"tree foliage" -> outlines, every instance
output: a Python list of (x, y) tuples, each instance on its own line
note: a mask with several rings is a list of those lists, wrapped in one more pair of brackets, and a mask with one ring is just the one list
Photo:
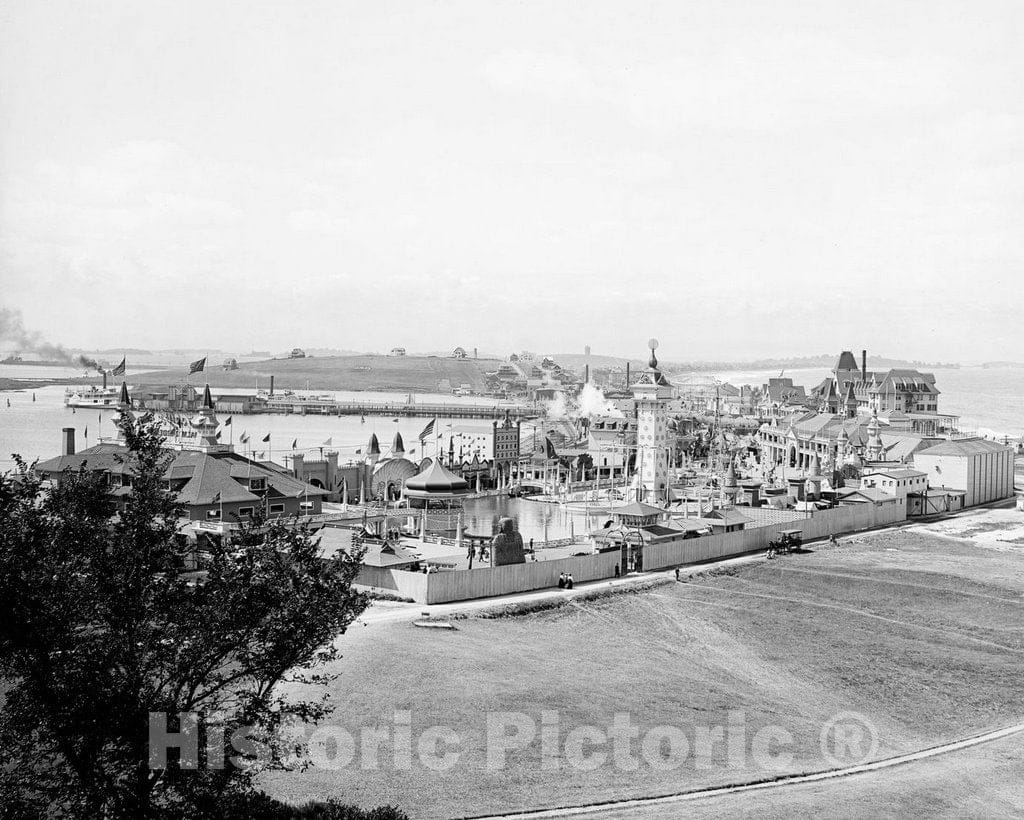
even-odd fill
[[(16, 472), (0, 476), (0, 683), (0, 744), (6, 764), (0, 768), (0, 804), (45, 816), (136, 817), (200, 817), (225, 815), (224, 805), (251, 794), (253, 777), (261, 768), (287, 765), (297, 743), (282, 730), (290, 715), (310, 723), (325, 717), (327, 704), (294, 694), (304, 688), (289, 684), (325, 681), (322, 665), (339, 657), (334, 640), (364, 610), (368, 600), (352, 589), (360, 555), (320, 559), (317, 539), (300, 523), (254, 520), (244, 524), (230, 545), (212, 545), (202, 573), (182, 572), (181, 509), (167, 486), (168, 453), (153, 418), (121, 418), (132, 482), (127, 509), (115, 513), (108, 476), (86, 470), (65, 473), (55, 486), (46, 486), (20, 460)], [(165, 765), (150, 767), (150, 717), (155, 712), (173, 715), (200, 713), (198, 768), (191, 769), (172, 751)]]

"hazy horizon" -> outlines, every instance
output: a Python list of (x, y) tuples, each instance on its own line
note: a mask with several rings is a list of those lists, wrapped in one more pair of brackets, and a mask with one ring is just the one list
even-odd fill
[(50, 343), (83, 348), (354, 349), (584, 351), (642, 359), (647, 337), (658, 337), (663, 360), (739, 361), (865, 348), (897, 359), (964, 362), (1021, 359), (1018, 283), (1024, 256), (1024, 52), (1024, 5), (1017, 3), (568, 3), (223, 3), (8, 1), (0, 11), (0, 308), (21, 313), (25, 329)]

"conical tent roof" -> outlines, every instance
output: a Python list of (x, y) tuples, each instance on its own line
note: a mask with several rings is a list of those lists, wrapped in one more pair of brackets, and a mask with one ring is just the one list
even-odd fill
[(392, 448), (392, 452), (404, 452), (404, 442), (400, 432), (396, 431), (393, 441)]
[(209, 384), (206, 384), (204, 388), (203, 400), (201, 405), (203, 409), (214, 410), (214, 405), (211, 394)]
[(375, 433), (372, 433), (367, 448), (367, 454), (372, 455), (380, 455), (380, 448), (378, 439)]
[(123, 381), (121, 387), (119, 399), (119, 404), (127, 406), (131, 404), (126, 382)]
[(411, 497), (447, 496), (467, 494), (470, 488), (467, 481), (445, 468), (438, 459), (434, 459), (427, 467), (411, 478), (406, 479), (405, 486), (406, 494)]

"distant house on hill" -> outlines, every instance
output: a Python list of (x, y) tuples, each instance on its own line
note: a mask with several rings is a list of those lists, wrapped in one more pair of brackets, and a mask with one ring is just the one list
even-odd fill
[(297, 348), (293, 348), (288, 357), (294, 359), (305, 358), (307, 354), (300, 348), (296, 347)]
[(465, 349), (461, 347), (456, 347), (452, 353), (451, 358), (459, 359), (463, 359), (467, 358), (467, 353)]
[(389, 355), (393, 357), (399, 357), (406, 356), (406, 349), (403, 347), (393, 347), (390, 352)]

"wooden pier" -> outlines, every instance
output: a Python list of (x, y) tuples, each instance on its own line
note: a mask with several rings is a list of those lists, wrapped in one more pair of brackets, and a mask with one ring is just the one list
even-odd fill
[(529, 404), (504, 404), (500, 405), (433, 402), (344, 401), (325, 397), (274, 396), (267, 399), (262, 412), (307, 415), (364, 415), (402, 417), (426, 417), (500, 419), (508, 412), (514, 417), (521, 417), (537, 413)]

